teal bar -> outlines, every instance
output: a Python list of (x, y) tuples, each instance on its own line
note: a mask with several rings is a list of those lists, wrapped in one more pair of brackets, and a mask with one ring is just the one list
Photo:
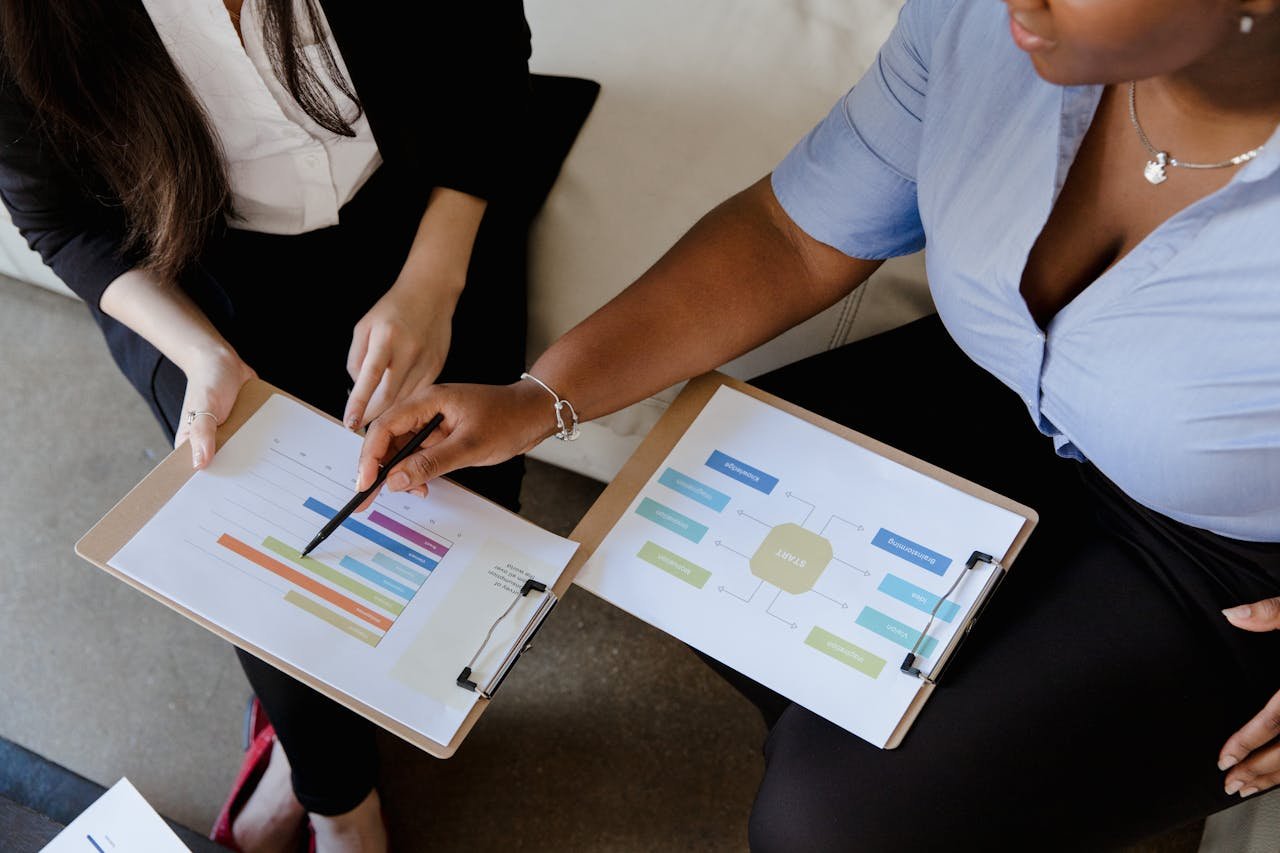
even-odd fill
[(685, 496), (718, 512), (722, 511), (730, 501), (730, 496), (702, 483), (691, 477), (668, 467), (659, 478), (659, 483)]
[[(870, 607), (864, 607), (856, 620), (857, 624), (909, 650), (913, 647), (920, 637), (920, 632)], [(916, 653), (923, 657), (930, 657), (937, 644), (936, 638), (927, 637)]]
[(694, 543), (699, 543), (708, 531), (707, 527), (682, 514), (648, 498), (644, 498), (637, 509), (637, 514), (685, 538)]
[[(897, 600), (925, 613), (930, 613), (938, 603), (940, 597), (892, 574), (886, 574), (877, 589)], [(951, 622), (959, 612), (960, 606), (950, 600), (941, 602), (936, 614), (937, 618), (946, 622)]]
[(373, 563), (403, 578), (416, 586), (421, 586), (425, 582), (426, 576), (408, 568), (387, 557), (381, 553), (377, 553), (372, 558)]

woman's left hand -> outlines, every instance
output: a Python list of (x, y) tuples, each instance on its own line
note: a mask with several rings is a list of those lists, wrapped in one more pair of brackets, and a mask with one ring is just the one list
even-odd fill
[[(1280, 692), (1276, 692), (1260, 712), (1227, 740), (1219, 755), (1219, 769), (1228, 771), (1225, 780), (1225, 792), (1230, 795), (1238, 793), (1243, 799), (1280, 783), (1280, 718)], [(1223, 611), (1228, 620), (1237, 627), (1247, 631), (1260, 632), (1280, 630), (1280, 596), (1234, 607)]]
[(344, 425), (354, 430), (366, 425), (394, 403), (419, 387), (434, 383), (443, 366), (450, 346), (452, 316), (463, 282), (411, 281), (402, 279), (395, 284), (355, 326), (346, 368), (354, 383), (344, 414)]

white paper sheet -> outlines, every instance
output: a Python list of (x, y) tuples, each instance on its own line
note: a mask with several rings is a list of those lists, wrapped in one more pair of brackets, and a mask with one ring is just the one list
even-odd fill
[[(1004, 556), (1024, 519), (884, 458), (733, 389), (720, 387), (580, 573), (576, 583), (882, 748), (922, 685), (898, 669), (918, 637), (937, 598), (945, 593), (973, 551)], [(943, 604), (926, 640), (921, 668), (928, 673), (937, 651), (944, 648), (993, 570), (981, 563)]]
[(43, 853), (167, 853), (190, 853), (190, 851), (126, 778), (122, 778), (70, 824), (43, 849)]
[[(577, 547), (449, 483), (434, 481), (427, 499), (385, 491), (370, 510), (355, 515), (301, 562), (297, 555), (332, 513), (354, 494), (356, 460), (362, 439), (279, 394), (269, 399), (219, 451), (209, 469), (196, 473), (109, 563), (177, 603), (439, 743), (448, 744), (477, 698), (454, 682), (480, 646), (493, 620), (511, 603), (514, 593), (528, 576), (553, 586)], [(480, 677), (506, 650), (538, 602), (531, 594), (504, 621), (474, 668)]]

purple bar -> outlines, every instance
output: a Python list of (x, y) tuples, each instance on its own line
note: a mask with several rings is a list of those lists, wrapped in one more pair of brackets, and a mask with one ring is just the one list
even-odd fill
[(415, 531), (403, 524), (375, 510), (369, 515), (369, 521), (441, 557), (447, 554), (449, 548)]

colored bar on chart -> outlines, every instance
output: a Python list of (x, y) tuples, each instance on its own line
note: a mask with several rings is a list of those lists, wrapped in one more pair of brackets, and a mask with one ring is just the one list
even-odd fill
[[(429, 570), (435, 568), (438, 562), (392, 538), (352, 518), (348, 518), (343, 522), (342, 526), (400, 557), (416, 565)], [(304, 503), (305, 507), (327, 518), (332, 518), (338, 511), (309, 496)]]
[(442, 558), (447, 554), (448, 550), (446, 546), (398, 521), (387, 516), (379, 511), (375, 510), (369, 514), (369, 521), (409, 541)]
[(661, 570), (697, 588), (701, 589), (712, 575), (709, 571), (670, 551), (652, 542), (646, 542), (637, 554), (640, 559)]
[(339, 566), (377, 585), (391, 593), (407, 600), (412, 598), (416, 590), (388, 577), (380, 572), (348, 556), (344, 556), (339, 562)]
[(924, 613), (931, 613), (935, 605), (938, 605), (937, 618), (946, 622), (951, 622), (960, 611), (959, 605), (949, 600), (938, 604), (940, 596), (923, 589), (892, 574), (886, 574), (878, 586), (879, 591)]
[(716, 449), (712, 453), (704, 465), (765, 494), (770, 494), (778, 483), (778, 479)]
[(311, 557), (303, 557), (299, 551), (272, 537), (268, 537), (263, 543), (263, 547), (306, 569), (312, 573), (356, 595), (372, 604), (399, 615), (404, 606), (388, 596), (350, 578)]
[(672, 468), (668, 467), (659, 478), (659, 483), (685, 496), (718, 512), (722, 511), (730, 501), (730, 496), (702, 483)]
[(319, 618), (342, 631), (371, 646), (376, 646), (381, 638), (381, 635), (367, 629), (302, 595), (296, 590), (290, 590), (285, 596), (284, 600)]
[(217, 540), (218, 544), (265, 569), (352, 614), (385, 632), (391, 627), (393, 620), (368, 608), (296, 570), (260, 552), (228, 534), (223, 534)]
[[(914, 647), (921, 635), (920, 631), (902, 623), (871, 607), (864, 607), (855, 621), (859, 625), (909, 650)], [(920, 645), (918, 654), (924, 657), (931, 657), (938, 641), (932, 637), (926, 637)]]
[(405, 567), (381, 553), (377, 553), (370, 559), (374, 564), (405, 579), (416, 587), (420, 587), (425, 582), (427, 575)]
[(951, 559), (886, 529), (881, 528), (873, 537), (872, 545), (937, 575), (944, 576), (951, 563)]
[(637, 514), (685, 538), (694, 543), (699, 543), (708, 530), (706, 526), (649, 498), (644, 498), (636, 510)]
[(842, 663), (873, 678), (877, 678), (885, 665), (886, 661), (851, 642), (821, 628), (815, 626), (805, 640), (805, 644)]

